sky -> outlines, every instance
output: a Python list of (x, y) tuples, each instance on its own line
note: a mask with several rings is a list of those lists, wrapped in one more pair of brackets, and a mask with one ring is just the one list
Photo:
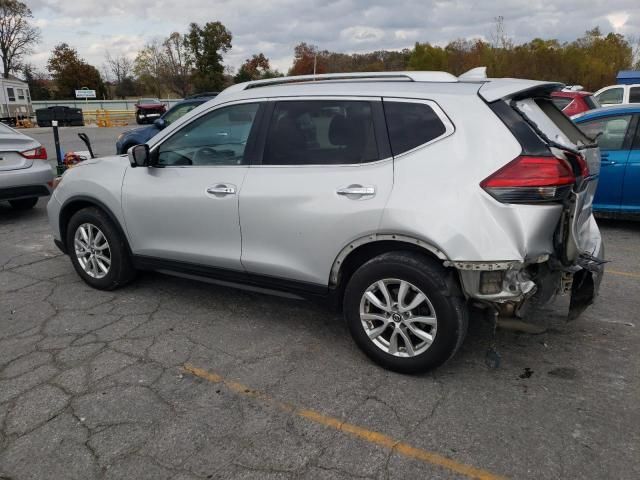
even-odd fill
[(410, 47), (417, 41), (442, 45), (459, 38), (491, 38), (497, 15), (504, 18), (505, 33), (518, 44), (537, 37), (571, 41), (597, 25), (605, 34), (612, 31), (640, 38), (640, 2), (636, 0), (452, 0), (324, 0), (24, 0), (34, 14), (33, 23), (41, 29), (42, 41), (27, 61), (43, 69), (54, 45), (64, 41), (75, 47), (85, 60), (99, 68), (104, 64), (106, 51), (113, 56), (123, 54), (134, 59), (137, 51), (154, 38), (162, 39), (175, 31), (186, 33), (190, 22), (221, 21), (233, 35), (232, 48), (224, 57), (224, 64), (237, 69), (251, 54), (262, 52), (271, 60), (272, 66), (284, 72), (291, 66), (294, 46), (303, 41), (327, 50), (349, 53)]

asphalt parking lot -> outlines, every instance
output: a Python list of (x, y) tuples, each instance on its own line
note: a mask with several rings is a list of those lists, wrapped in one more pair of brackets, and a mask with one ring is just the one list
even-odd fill
[(312, 303), (265, 296), (157, 274), (142, 274), (131, 286), (112, 292), (93, 291), (79, 280), (68, 261), (53, 245), (42, 200), (33, 211), (18, 213), (0, 205), (0, 479), (166, 479), (245, 478), (268, 479), (523, 478), (528, 479), (587, 478), (640, 479), (640, 355), (640, 223), (604, 222), (602, 227), (610, 260), (598, 303), (575, 322), (565, 322), (566, 301), (547, 310), (536, 319), (547, 331), (537, 335), (498, 330), (495, 341), (502, 358), (499, 368), (488, 368), (484, 356), (493, 341), (491, 325), (474, 319), (461, 353), (437, 371), (416, 377), (390, 373), (369, 362), (353, 344), (340, 316)]

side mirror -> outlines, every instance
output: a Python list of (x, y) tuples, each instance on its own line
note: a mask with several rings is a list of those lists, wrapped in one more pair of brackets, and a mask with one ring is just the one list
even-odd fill
[(144, 167), (149, 165), (150, 153), (149, 146), (146, 144), (139, 145), (132, 146), (128, 151), (128, 156), (130, 163), (132, 167)]
[(157, 128), (161, 130), (165, 128), (166, 127), (166, 123), (164, 119), (162, 118), (157, 118), (153, 123)]

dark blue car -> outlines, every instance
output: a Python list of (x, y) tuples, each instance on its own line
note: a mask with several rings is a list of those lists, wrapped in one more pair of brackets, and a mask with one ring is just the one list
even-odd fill
[(215, 97), (218, 93), (209, 93), (207, 94), (201, 94), (190, 97), (176, 104), (159, 118), (155, 120), (152, 125), (141, 127), (126, 131), (119, 135), (116, 142), (116, 154), (125, 154), (131, 146), (145, 143), (154, 136), (161, 130), (184, 115), (198, 106)]
[(598, 188), (594, 199), (593, 210), (603, 214), (640, 217), (640, 104), (629, 104), (622, 106), (608, 107), (592, 110), (573, 119), (587, 135), (593, 138), (597, 138), (601, 151), (602, 160)]

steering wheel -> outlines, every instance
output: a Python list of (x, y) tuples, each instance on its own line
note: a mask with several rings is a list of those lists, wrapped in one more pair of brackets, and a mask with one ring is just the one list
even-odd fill
[(217, 160), (221, 158), (220, 152), (212, 147), (206, 146), (197, 150), (193, 158), (193, 164), (198, 165), (202, 164), (204, 165), (211, 164), (215, 164)]

